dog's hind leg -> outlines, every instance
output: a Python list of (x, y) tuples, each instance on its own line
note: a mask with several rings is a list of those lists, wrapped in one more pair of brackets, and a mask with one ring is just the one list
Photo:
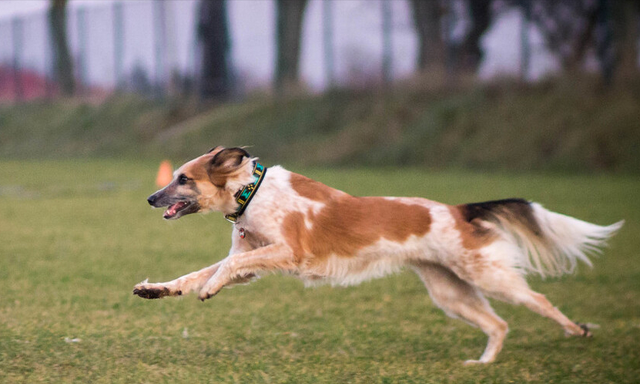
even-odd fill
[[(490, 250), (481, 250), (475, 257), (468, 259), (475, 262), (467, 263), (462, 270), (456, 272), (464, 273), (465, 280), (481, 291), (486, 296), (517, 305), (523, 304), (529, 309), (560, 324), (568, 335), (589, 337), (591, 334), (586, 327), (578, 325), (570, 320), (547, 300), (544, 295), (531, 290), (522, 274), (502, 258), (498, 257), (500, 248), (494, 248)], [(489, 256), (492, 251), (494, 257)], [(458, 267), (463, 264), (458, 262)], [(491, 260), (490, 264), (487, 260)]]
[(459, 318), (472, 325), (478, 327), (489, 336), (488, 343), (484, 352), (479, 360), (467, 360), (465, 364), (493, 362), (502, 348), (503, 342), (508, 330), (507, 323), (495, 314), (485, 297), (475, 288), (461, 279), (449, 269), (437, 264), (421, 262), (413, 265), (414, 269), (423, 281), (434, 303), (452, 317)]
[(566, 334), (576, 336), (590, 337), (592, 335), (585, 326), (574, 323), (548, 301), (545, 296), (530, 289), (523, 277), (515, 271), (509, 268), (505, 268), (500, 270), (499, 276), (493, 275), (484, 277), (480, 279), (474, 279), (473, 284), (479, 288), (484, 294), (490, 297), (504, 301), (509, 303), (518, 305), (522, 304), (532, 311), (555, 321), (562, 326)]
[(162, 283), (153, 283), (143, 282), (136, 285), (133, 292), (134, 294), (147, 299), (155, 299), (167, 296), (180, 296), (195, 291), (199, 291), (214, 274), (218, 269), (221, 263), (218, 263), (195, 272), (193, 272), (171, 281)]

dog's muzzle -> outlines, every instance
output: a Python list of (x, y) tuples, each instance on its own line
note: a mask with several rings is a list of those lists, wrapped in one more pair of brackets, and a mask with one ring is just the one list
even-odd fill
[(168, 206), (176, 202), (177, 200), (171, 193), (167, 193), (164, 188), (157, 191), (151, 195), (147, 198), (147, 202), (153, 207), (158, 208)]
[(158, 193), (155, 193), (150, 196), (149, 196), (147, 200), (150, 205), (156, 207), (158, 207), (155, 205), (158, 200)]
[(164, 207), (168, 207), (163, 216), (164, 219), (176, 219), (182, 216), (198, 212), (200, 208), (199, 204), (191, 199), (172, 196), (167, 195), (164, 190), (160, 190), (147, 198), (147, 202), (153, 207), (157, 208)]

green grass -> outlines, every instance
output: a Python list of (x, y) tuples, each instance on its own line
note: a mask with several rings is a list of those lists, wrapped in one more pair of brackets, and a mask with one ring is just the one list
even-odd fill
[[(349, 288), (304, 288), (298, 280), (277, 275), (226, 291), (203, 304), (195, 296), (149, 301), (132, 296), (132, 286), (141, 280), (164, 281), (208, 265), (226, 256), (231, 226), (218, 214), (190, 216), (175, 222), (163, 222), (160, 210), (151, 210), (144, 200), (152, 190), (156, 163), (93, 160), (83, 162), (61, 161), (0, 162), (0, 382), (75, 382), (120, 383), (157, 382), (284, 383), (472, 383), (482, 382), (633, 383), (640, 377), (640, 222), (640, 179), (622, 176), (583, 176), (454, 172), (430, 172), (414, 169), (308, 170), (303, 173), (356, 195), (417, 195), (454, 204), (520, 195), (541, 202), (548, 208), (601, 224), (627, 219), (626, 225), (603, 256), (594, 260), (595, 269), (581, 267), (577, 275), (543, 281), (533, 277), (530, 283), (572, 319), (601, 325), (593, 339), (565, 338), (557, 325), (522, 308), (494, 302), (495, 310), (509, 322), (511, 331), (495, 365), (463, 368), (462, 360), (480, 357), (487, 339), (479, 330), (449, 318), (432, 305), (419, 279), (409, 271)], [(76, 343), (65, 342), (65, 338), (82, 340)]]

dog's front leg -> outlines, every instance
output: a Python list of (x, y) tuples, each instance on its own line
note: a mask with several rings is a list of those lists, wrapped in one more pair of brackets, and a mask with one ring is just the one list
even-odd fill
[(246, 281), (247, 277), (254, 276), (260, 272), (269, 271), (281, 271), (294, 272), (298, 269), (294, 254), (288, 246), (279, 244), (273, 244), (250, 251), (230, 255), (222, 261), (220, 267), (217, 271), (206, 283), (199, 293), (199, 298), (203, 301), (215, 295), (225, 286), (241, 281)]
[(178, 296), (195, 291), (200, 291), (207, 281), (216, 273), (222, 262), (216, 264), (188, 274), (169, 282), (159, 283), (153, 283), (143, 282), (136, 285), (133, 292), (134, 294), (146, 299), (155, 299), (167, 296)]

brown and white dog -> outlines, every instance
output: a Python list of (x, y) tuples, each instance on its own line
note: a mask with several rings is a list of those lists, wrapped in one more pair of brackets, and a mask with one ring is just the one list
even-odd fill
[(470, 360), (466, 363), (488, 363), (494, 361), (501, 348), (508, 329), (506, 322), (496, 315), (485, 296), (524, 306), (537, 313), (554, 320), (570, 335), (591, 336), (588, 329), (571, 321), (542, 295), (531, 290), (524, 278), (528, 272), (552, 276), (572, 272), (578, 260), (591, 265), (586, 253), (597, 251), (624, 223), (599, 226), (546, 210), (538, 204), (516, 199), (452, 206), (421, 198), (395, 197), (355, 197), (280, 167), (262, 168), (243, 148), (217, 148), (185, 164), (176, 171), (171, 184), (149, 197), (148, 202), (155, 207), (169, 207), (164, 214), (164, 219), (174, 219), (196, 212), (220, 211), (235, 222), (229, 256), (213, 265), (165, 283), (141, 283), (135, 286), (134, 294), (150, 299), (196, 292), (202, 301), (214, 296), (224, 287), (245, 282), (266, 272), (281, 271), (298, 276), (307, 283), (326, 282), (336, 285), (349, 285), (411, 267), (421, 278), (435, 303), (451, 317), (459, 318), (483, 330), (488, 336), (488, 345), (479, 360)]

